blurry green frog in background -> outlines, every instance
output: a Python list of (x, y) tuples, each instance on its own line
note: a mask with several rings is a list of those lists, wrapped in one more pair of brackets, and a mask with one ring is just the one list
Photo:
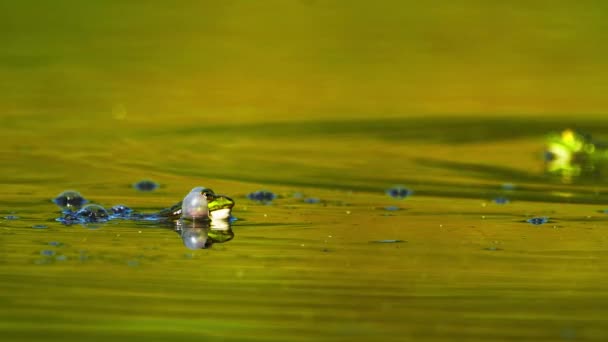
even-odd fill
[(596, 181), (602, 179), (607, 175), (608, 167), (608, 145), (593, 140), (590, 135), (584, 134), (570, 129), (566, 129), (560, 133), (555, 133), (551, 134), (547, 137), (545, 151), (544, 150), (545, 170), (548, 174), (559, 176), (562, 183), (572, 183), (574, 179), (592, 180)]

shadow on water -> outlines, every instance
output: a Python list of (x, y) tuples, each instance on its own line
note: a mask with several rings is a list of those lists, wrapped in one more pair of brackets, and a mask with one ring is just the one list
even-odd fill
[(541, 137), (552, 131), (559, 131), (569, 128), (596, 134), (608, 134), (608, 121), (588, 119), (582, 120), (573, 120), (560, 118), (550, 119), (504, 118), (462, 118), (410, 118), (388, 119), (370, 119), (311, 121), (245, 124), (241, 125), (226, 125), (189, 127), (181, 130), (168, 132), (158, 132), (154, 134), (167, 134), (190, 135), (204, 133), (212, 135), (217, 134), (225, 136), (270, 137), (305, 137), (330, 135), (335, 136), (363, 136), (387, 140), (404, 141), (426, 141), (436, 143), (462, 143), (489, 142), (520, 138)]
[[(430, 156), (406, 161), (415, 166), (472, 179), (471, 181), (460, 181), (417, 174), (384, 172), (372, 176), (346, 172), (338, 174), (327, 167), (312, 164), (298, 177), (291, 177), (289, 170), (297, 170), (301, 165), (280, 160), (260, 161), (252, 157), (247, 161), (254, 166), (237, 171), (191, 168), (186, 165), (163, 166), (158, 171), (194, 177), (204, 177), (272, 185), (377, 193), (394, 184), (404, 184), (412, 187), (417, 195), (456, 198), (470, 198), (489, 199), (506, 194), (499, 184), (506, 182), (517, 184), (517, 190), (508, 193), (509, 200), (518, 200), (548, 202), (599, 203), (605, 201), (596, 189), (598, 185), (605, 184), (607, 180), (596, 177), (580, 177), (570, 184), (565, 184), (555, 175), (525, 171), (513, 164), (495, 165), (478, 163), (473, 160), (451, 161), (434, 158)], [(233, 125), (193, 126), (169, 133), (185, 137), (199, 135), (203, 132), (212, 139), (220, 141), (229, 136), (251, 139), (265, 139), (284, 138), (305, 140), (326, 137), (338, 141), (342, 138), (369, 138), (383, 140), (389, 143), (400, 143), (404, 142), (438, 144), (477, 144), (481, 146), (493, 142), (520, 139), (538, 139), (538, 152), (542, 150), (547, 134), (570, 128), (601, 137), (608, 133), (608, 122), (596, 119), (584, 119), (554, 118), (540, 119), (488, 117), (484, 118), (459, 118), (427, 118), (367, 119), (260, 123)], [(269, 170), (283, 170), (283, 172), (252, 172), (259, 163)], [(513, 156), (530, 155), (525, 151), (513, 151)], [(149, 135), (157, 137), (167, 133), (160, 131)], [(252, 149), (247, 156), (254, 155), (257, 149)], [(585, 187), (592, 184), (595, 188)], [(542, 163), (540, 156), (538, 162)]]
[(419, 165), (458, 172), (459, 173), (473, 175), (477, 178), (492, 180), (501, 179), (505, 181), (517, 183), (526, 182), (531, 182), (542, 183), (554, 180), (547, 175), (541, 174), (535, 174), (508, 167), (473, 163), (448, 161), (429, 159), (417, 159), (416, 161)]
[[(499, 179), (504, 182), (512, 182), (518, 184), (515, 190), (511, 191), (503, 189), (500, 184), (464, 183), (427, 179), (423, 180), (409, 177), (397, 177), (386, 179), (363, 178), (345, 175), (339, 178), (326, 177), (322, 178), (299, 179), (277, 178), (273, 175), (259, 174), (234, 177), (224, 173), (206, 173), (208, 177), (220, 179), (280, 186), (346, 191), (353, 191), (367, 193), (383, 193), (387, 187), (396, 184), (406, 184), (414, 188), (416, 196), (426, 196), (448, 198), (460, 198), (490, 200), (494, 198), (507, 195), (509, 200), (561, 203), (565, 202), (572, 203), (598, 204), (607, 202), (605, 196), (599, 195), (595, 189), (581, 188), (575, 188), (559, 183), (557, 178), (546, 175), (537, 175), (525, 173), (508, 167), (490, 166), (479, 164), (442, 161), (426, 159), (417, 162), (440, 169), (461, 171), (474, 173), (476, 177), (486, 181), (495, 181)], [(183, 170), (173, 170), (178, 174), (192, 176), (200, 175), (200, 172), (190, 172)], [(535, 186), (525, 185), (527, 183)]]

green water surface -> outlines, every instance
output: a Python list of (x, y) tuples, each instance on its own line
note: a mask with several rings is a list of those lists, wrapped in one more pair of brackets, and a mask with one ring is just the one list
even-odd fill
[[(360, 1), (181, 1), (171, 6), (161, 1), (49, 1), (0, 2), (0, 137), (0, 339), (8, 341), (508, 341), (607, 341), (608, 279), (607, 182), (600, 178), (573, 179), (570, 183), (544, 173), (542, 155), (546, 133), (574, 128), (608, 139), (606, 89), (606, 4), (601, 1), (559, 3), (540, 1), (503, 3), (488, 1), (382, 1), (372, 4)], [(205, 186), (235, 199), (233, 240), (200, 250), (187, 249), (173, 227), (152, 222), (115, 220), (102, 224), (66, 226), (55, 220), (61, 214), (51, 199), (66, 189), (77, 190), (93, 202), (107, 207), (121, 203), (142, 212), (154, 212), (178, 202), (195, 186)], [(246, 194), (263, 188), (279, 195), (270, 205), (249, 200)], [(408, 199), (393, 199), (384, 192), (397, 184), (415, 191)], [(143, 179), (154, 179), (161, 187), (153, 192), (137, 192), (131, 184)], [(524, 221), (541, 215), (550, 219), (538, 227)], [(507, 205), (493, 202), (496, 197), (509, 198)]]

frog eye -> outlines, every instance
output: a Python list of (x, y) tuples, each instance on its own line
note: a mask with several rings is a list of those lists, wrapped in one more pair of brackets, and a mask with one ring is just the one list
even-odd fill
[(212, 201), (215, 197), (215, 193), (210, 189), (204, 188), (201, 190), (201, 194), (205, 196), (208, 200), (208, 201)]

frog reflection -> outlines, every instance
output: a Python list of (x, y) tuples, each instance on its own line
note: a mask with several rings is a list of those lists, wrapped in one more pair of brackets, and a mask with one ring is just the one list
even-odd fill
[(223, 243), (232, 240), (234, 237), (234, 233), (231, 228), (230, 220), (224, 219), (218, 219), (206, 221), (192, 221), (180, 219), (176, 223), (175, 231), (180, 235), (185, 246), (190, 249), (205, 249), (209, 248), (216, 243)]
[(563, 183), (571, 183), (575, 179), (585, 180), (586, 179), (597, 180), (608, 176), (608, 145), (593, 140), (591, 136), (568, 129), (558, 134), (552, 134), (548, 137), (544, 156), (546, 172), (551, 175), (558, 175)]

